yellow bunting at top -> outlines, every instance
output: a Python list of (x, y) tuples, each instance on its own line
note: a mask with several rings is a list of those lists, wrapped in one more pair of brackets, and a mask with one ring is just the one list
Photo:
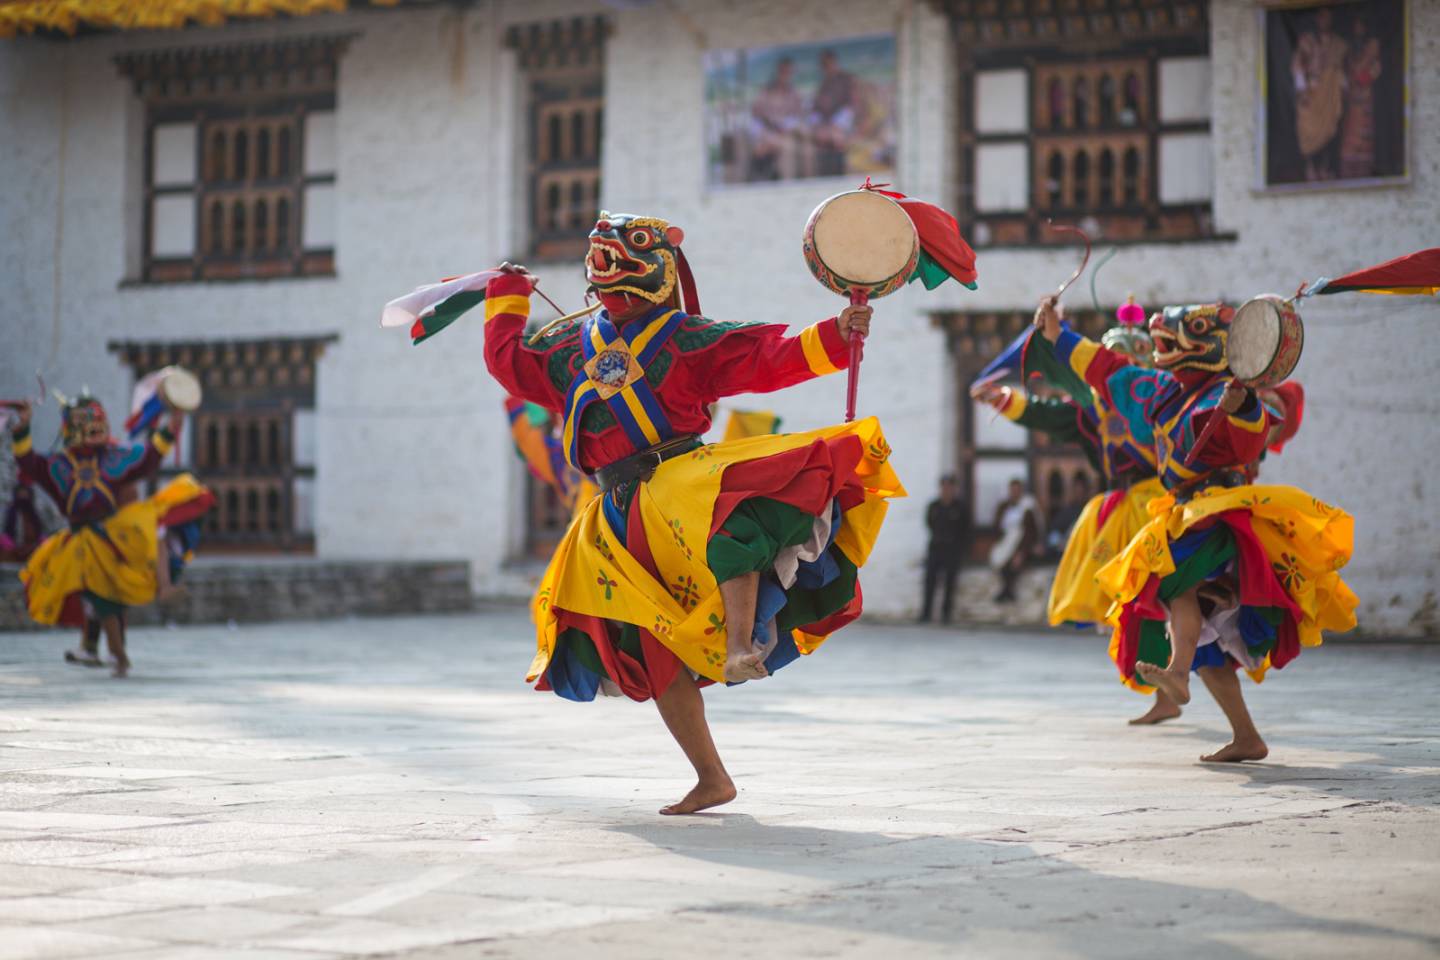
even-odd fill
[[(297, 17), (325, 13), (343, 12), (349, 8), (348, 0), (12, 0), (0, 4), (0, 39), (44, 30), (72, 34), (83, 28), (101, 30), (178, 29), (193, 25), (218, 26), (229, 20), (281, 16)], [(397, 6), (402, 0), (368, 0), (368, 6)]]

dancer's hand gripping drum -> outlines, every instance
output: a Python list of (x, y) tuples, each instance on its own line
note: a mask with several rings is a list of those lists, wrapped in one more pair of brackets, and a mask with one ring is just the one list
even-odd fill
[[(1232, 321), (1226, 344), (1227, 364), (1232, 374), (1232, 381), (1254, 389), (1268, 389), (1279, 385), (1291, 375), (1298, 364), (1304, 343), (1303, 324), (1292, 300), (1273, 294), (1262, 294), (1239, 306)], [(1210, 418), (1186, 459), (1187, 466), (1196, 457), (1221, 419), (1217, 414)]]
[[(822, 285), (848, 298), (852, 305), (860, 306), (903, 287), (915, 270), (920, 251), (919, 238), (912, 221), (897, 202), (872, 190), (845, 191), (827, 199), (816, 207), (805, 226), (802, 249), (808, 268)], [(852, 330), (849, 341), (850, 352), (845, 422), (855, 418), (859, 368), (863, 355), (863, 336)]]

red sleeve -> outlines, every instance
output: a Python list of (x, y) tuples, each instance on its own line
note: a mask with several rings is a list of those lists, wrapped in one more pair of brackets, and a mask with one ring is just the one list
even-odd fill
[(786, 336), (781, 325), (769, 325), (741, 328), (725, 335), (711, 347), (695, 355), (694, 362), (699, 366), (702, 379), (714, 399), (744, 393), (774, 391), (847, 368), (849, 359), (848, 343), (840, 335), (835, 318), (828, 318), (806, 328), (797, 336)]
[(565, 396), (551, 381), (548, 372), (549, 351), (535, 351), (525, 343), (524, 330), (529, 312), (530, 281), (519, 275), (502, 275), (489, 281), (486, 287), (484, 341), (484, 354), (486, 366), (491, 375), (511, 394), (543, 406), (552, 411), (562, 411)]
[(46, 493), (56, 504), (64, 504), (64, 499), (49, 472), (49, 458), (34, 451), (32, 438), (28, 427), (21, 431), (12, 434), (12, 449), (20, 476)]

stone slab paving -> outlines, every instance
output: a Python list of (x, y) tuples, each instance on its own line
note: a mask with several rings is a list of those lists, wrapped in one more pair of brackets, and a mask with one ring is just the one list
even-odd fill
[(687, 768), (650, 706), (611, 701), (579, 706), (529, 692), (520, 680), (532, 647), (521, 609), (457, 616), (133, 631), (134, 676), (126, 682), (60, 663), (60, 634), (0, 634), (0, 960), (84, 957), (285, 960), (394, 955), (413, 958), (636, 957), (1319, 958), (1440, 957), (1440, 647), (1328, 645), (1249, 693), (1273, 758), (1240, 768), (1198, 765), (1197, 754), (1224, 741), (1223, 719), (1201, 699), (1176, 724), (1139, 731), (1122, 723), (1145, 705), (1117, 682), (1094, 636), (857, 625), (775, 679), (707, 696), (719, 741), (742, 792), (737, 803), (707, 816), (668, 820), (653, 811), (688, 788)]

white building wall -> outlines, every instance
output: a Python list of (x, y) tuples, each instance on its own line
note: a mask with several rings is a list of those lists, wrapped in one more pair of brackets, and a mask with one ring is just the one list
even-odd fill
[[(900, 145), (895, 184), (905, 192), (953, 205), (956, 195), (954, 72), (957, 58), (946, 23), (927, 3), (805, 0), (786, 4), (684, 1), (632, 10), (577, 1), (506, 2), (464, 13), (445, 8), (364, 13), (178, 33), (106, 36), (56, 44), (22, 40), (0, 44), (0, 278), (5, 286), (0, 396), (27, 389), (42, 359), (57, 387), (93, 386), (116, 412), (124, 406), (129, 376), (99, 345), (106, 340), (340, 334), (319, 365), (316, 528), (319, 553), (331, 557), (469, 558), (482, 594), (516, 589), (502, 562), (522, 533), (517, 470), (494, 383), (482, 374), (480, 323), (462, 323), (421, 348), (375, 326), (380, 304), (416, 284), (516, 257), (523, 232), (521, 92), (513, 58), (501, 44), (505, 24), (606, 11), (615, 24), (608, 48), (604, 206), (660, 214), (683, 226), (707, 315), (807, 324), (843, 305), (811, 279), (799, 255), (799, 230), (819, 199), (856, 184), (850, 179), (709, 189), (704, 181), (703, 51), (889, 32), (898, 35)], [(138, 258), (137, 105), (110, 60), (117, 51), (319, 33), (355, 33), (341, 64), (337, 122), (337, 278), (139, 287), (119, 285)], [(1361, 625), (1379, 635), (1437, 632), (1440, 449), (1436, 302), (1350, 295), (1305, 303), (1308, 341), (1298, 374), (1308, 389), (1307, 425), (1282, 458), (1266, 463), (1266, 479), (1297, 483), (1357, 516), (1356, 560), (1348, 576), (1362, 598)], [(1131, 291), (1146, 305), (1219, 297), (1237, 300), (1435, 244), (1440, 206), (1440, 3), (1411, 2), (1411, 184), (1402, 187), (1276, 195), (1256, 192), (1257, 9), (1245, 0), (1216, 0), (1212, 8), (1211, 154), (1217, 227), (1237, 240), (1124, 248), (1100, 276), (1099, 299), (1114, 304)], [(897, 615), (914, 611), (924, 542), (923, 509), (939, 474), (953, 466), (956, 390), (933, 310), (1025, 308), (1074, 269), (1069, 250), (980, 252), (980, 291), (907, 289), (879, 302), (862, 378), (861, 412), (881, 415), (913, 498), (897, 502), (865, 577), (869, 609)], [(838, 421), (843, 409), (842, 377), (737, 404), (774, 407), (793, 431)], [(540, 267), (546, 290), (565, 306), (580, 302), (579, 265)], [(63, 211), (58, 279), (54, 271), (58, 210)], [(39, 429), (53, 432), (53, 406)]]

